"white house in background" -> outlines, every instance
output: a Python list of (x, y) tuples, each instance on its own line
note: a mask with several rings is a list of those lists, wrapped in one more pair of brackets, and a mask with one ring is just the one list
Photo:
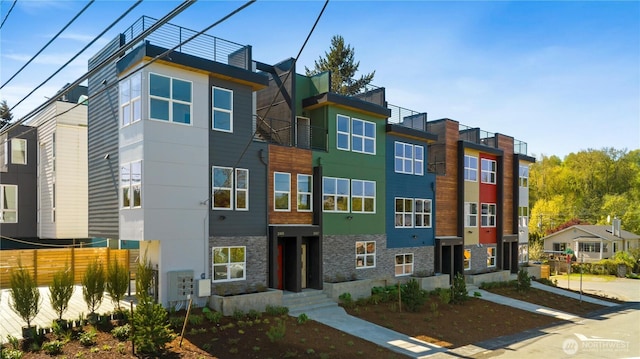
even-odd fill
[(87, 86), (78, 86), (39, 113), (28, 124), (37, 128), (38, 153), (37, 172), (37, 236), (42, 239), (88, 238), (88, 186), (87, 163), (87, 108), (86, 104)]
[(579, 261), (593, 262), (612, 257), (618, 252), (640, 247), (640, 235), (636, 234), (620, 229), (620, 219), (614, 219), (613, 225), (575, 225), (549, 235), (543, 238), (544, 244), (544, 251), (548, 253), (558, 253), (563, 252), (568, 248), (572, 249)]

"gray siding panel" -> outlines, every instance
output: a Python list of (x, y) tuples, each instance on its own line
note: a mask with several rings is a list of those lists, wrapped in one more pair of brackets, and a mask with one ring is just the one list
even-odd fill
[(234, 90), (233, 103), (234, 118), (233, 133), (229, 133), (211, 130), (210, 136), (209, 159), (211, 165), (231, 167), (235, 166), (249, 170), (249, 211), (213, 210), (210, 219), (210, 236), (265, 236), (267, 232), (267, 197), (267, 143), (253, 140), (253, 92), (249, 87), (211, 77), (210, 85)]
[[(88, 92), (91, 99), (88, 106), (88, 173), (89, 189), (88, 193), (89, 201), (88, 205), (89, 217), (88, 233), (90, 237), (118, 238), (118, 173), (119, 169), (118, 148), (118, 93), (117, 76), (115, 62), (106, 66), (88, 79)], [(95, 68), (106, 58), (119, 49), (122, 43), (122, 37), (118, 36), (89, 61), (89, 70)], [(99, 94), (95, 94), (110, 85), (109, 89)], [(109, 153), (109, 159), (104, 158)]]

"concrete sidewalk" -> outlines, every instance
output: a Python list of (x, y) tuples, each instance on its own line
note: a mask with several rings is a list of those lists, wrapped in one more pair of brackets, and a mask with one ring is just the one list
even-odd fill
[(600, 305), (610, 307), (618, 305), (619, 304), (615, 303), (595, 298), (584, 295), (580, 296), (580, 294), (571, 291), (556, 287), (549, 286), (535, 281), (531, 282), (532, 287), (538, 289), (550, 292), (556, 294), (565, 296), (582, 301)]

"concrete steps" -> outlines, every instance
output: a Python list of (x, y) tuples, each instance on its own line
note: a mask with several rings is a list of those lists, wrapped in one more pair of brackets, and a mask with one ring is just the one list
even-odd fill
[(312, 312), (324, 309), (335, 308), (339, 308), (338, 304), (320, 290), (306, 289), (299, 293), (287, 292), (284, 293), (282, 299), (283, 306), (288, 307), (289, 309), (289, 315), (296, 317), (304, 313), (308, 315)]

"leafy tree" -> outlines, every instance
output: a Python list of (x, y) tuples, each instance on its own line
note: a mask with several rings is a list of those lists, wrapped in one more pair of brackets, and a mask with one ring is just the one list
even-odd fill
[(105, 288), (105, 273), (102, 264), (95, 260), (89, 264), (82, 280), (83, 290), (83, 296), (91, 315), (95, 314), (95, 310), (99, 307), (103, 299)]
[(26, 323), (29, 329), (31, 326), (31, 322), (35, 317), (38, 314), (41, 301), (40, 293), (35, 279), (27, 269), (21, 265), (16, 269), (12, 270), (10, 276), (10, 306)]
[(108, 266), (106, 282), (106, 290), (109, 294), (111, 298), (113, 303), (119, 311), (121, 309), (120, 302), (124, 296), (127, 290), (129, 283), (129, 274), (124, 266), (117, 261), (113, 260)]
[(311, 76), (326, 71), (331, 71), (331, 92), (347, 95), (353, 95), (358, 93), (372, 81), (376, 71), (374, 71), (365, 75), (361, 75), (359, 79), (355, 79), (355, 75), (359, 67), (359, 61), (354, 61), (355, 51), (349, 44), (345, 45), (344, 38), (339, 35), (334, 35), (331, 40), (331, 45), (329, 52), (325, 52), (325, 56), (320, 58), (314, 62), (314, 70), (305, 67), (307, 76)]
[(74, 287), (74, 279), (73, 272), (65, 265), (66, 269), (62, 269), (54, 273), (52, 282), (49, 287), (50, 295), (50, 303), (55, 312), (58, 314), (58, 319), (62, 321), (62, 316), (68, 308), (68, 305), (73, 293)]
[(4, 100), (0, 101), (0, 128), (2, 128), (8, 124), (10, 123), (13, 118), (13, 114), (10, 111), (10, 109), (6, 101), (7, 100)]

